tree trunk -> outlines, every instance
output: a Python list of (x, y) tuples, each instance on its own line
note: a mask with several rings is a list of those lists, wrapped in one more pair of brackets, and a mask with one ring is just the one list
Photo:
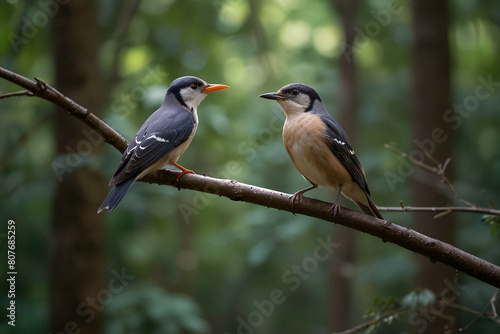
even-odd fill
[[(443, 162), (452, 155), (453, 134), (449, 125), (444, 122), (443, 113), (450, 108), (450, 52), (448, 40), (448, 8), (447, 1), (421, 0), (412, 2), (414, 43), (413, 48), (414, 103), (413, 118), (415, 145), (415, 157), (423, 157), (423, 151), (430, 153), (436, 160)], [(434, 292), (437, 296), (450, 291), (449, 284), (454, 282), (454, 270), (439, 263), (434, 264), (426, 258), (419, 256), (417, 260), (417, 286), (429, 289)], [(418, 169), (416, 173), (416, 181), (414, 191), (414, 206), (446, 206), (450, 204), (450, 197), (445, 195), (440, 187), (440, 178)], [(455, 226), (452, 213), (447, 215), (434, 222), (433, 213), (415, 213), (416, 223), (414, 228), (420, 232), (448, 243), (454, 244), (454, 236)], [(447, 322), (443, 319), (429, 314), (422, 317), (420, 324), (425, 324), (425, 332), (432, 333), (441, 333)], [(442, 311), (442, 305), (432, 306), (433, 310)], [(447, 300), (454, 297), (455, 301), (458, 296), (446, 295)], [(448, 169), (448, 177), (451, 177), (451, 170)]]
[[(329, 323), (329, 331), (341, 331), (350, 327), (351, 296), (352, 281), (351, 268), (355, 260), (356, 234), (354, 230), (335, 224), (332, 241), (340, 246), (335, 251), (331, 267), (330, 292), (330, 309), (328, 317)], [(356, 69), (353, 54), (349, 52), (344, 52), (340, 55), (338, 63), (340, 74), (336, 105), (339, 122), (349, 136), (351, 144), (355, 146), (356, 137), (357, 109), (357, 84)], [(358, 4), (358, 0), (333, 0), (334, 5), (342, 21), (344, 36), (345, 47), (351, 49), (354, 44), (356, 19)]]
[[(97, 216), (96, 211), (105, 195), (105, 181), (102, 176), (86, 163), (91, 154), (100, 154), (103, 148), (102, 141), (96, 132), (90, 132), (86, 126), (75, 118), (70, 118), (58, 110), (55, 111), (54, 132), (56, 156), (61, 163), (55, 172), (59, 181), (56, 187), (51, 230), (49, 279), (50, 285), (50, 316), (49, 331), (54, 334), (62, 332), (97, 333), (102, 332), (102, 291), (104, 291), (104, 215)], [(98, 63), (99, 32), (97, 22), (96, 1), (74, 0), (60, 6), (53, 19), (51, 35), (54, 59), (56, 87), (65, 94), (98, 115), (102, 111), (101, 81)], [(98, 307), (90, 306), (89, 301), (94, 299)]]

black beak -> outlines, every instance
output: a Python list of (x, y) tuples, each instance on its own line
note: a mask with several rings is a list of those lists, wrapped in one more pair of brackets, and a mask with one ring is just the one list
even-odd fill
[(285, 98), (285, 97), (275, 92), (271, 92), (273, 93), (268, 93), (260, 95), (259, 97), (272, 100), (284, 100)]

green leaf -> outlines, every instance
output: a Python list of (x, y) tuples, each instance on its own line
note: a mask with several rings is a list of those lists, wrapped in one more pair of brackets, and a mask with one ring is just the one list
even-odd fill
[(401, 301), (401, 305), (406, 308), (413, 309), (424, 307), (427, 307), (430, 303), (434, 301), (436, 295), (431, 291), (427, 289), (418, 289), (411, 292), (404, 296)]
[(490, 235), (493, 236), (496, 234), (500, 226), (500, 216), (492, 215), (484, 215), (482, 218), (482, 223), (483, 221), (486, 225), (490, 226)]

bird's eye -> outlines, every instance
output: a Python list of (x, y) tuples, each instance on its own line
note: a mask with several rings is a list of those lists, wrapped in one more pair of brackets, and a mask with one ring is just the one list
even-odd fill
[(291, 91), (291, 94), (295, 96), (297, 96), (299, 94), (299, 90), (295, 89)]
[(198, 87), (198, 85), (196, 84), (191, 84), (190, 87), (191, 89), (196, 90)]

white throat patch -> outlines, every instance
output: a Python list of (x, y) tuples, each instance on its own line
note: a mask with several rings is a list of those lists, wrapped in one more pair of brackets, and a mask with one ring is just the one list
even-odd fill
[(185, 103), (188, 107), (189, 109), (193, 110), (197, 110), (198, 107), (201, 102), (207, 95), (197, 90), (193, 90), (192, 88), (189, 87), (181, 89), (180, 94)]

